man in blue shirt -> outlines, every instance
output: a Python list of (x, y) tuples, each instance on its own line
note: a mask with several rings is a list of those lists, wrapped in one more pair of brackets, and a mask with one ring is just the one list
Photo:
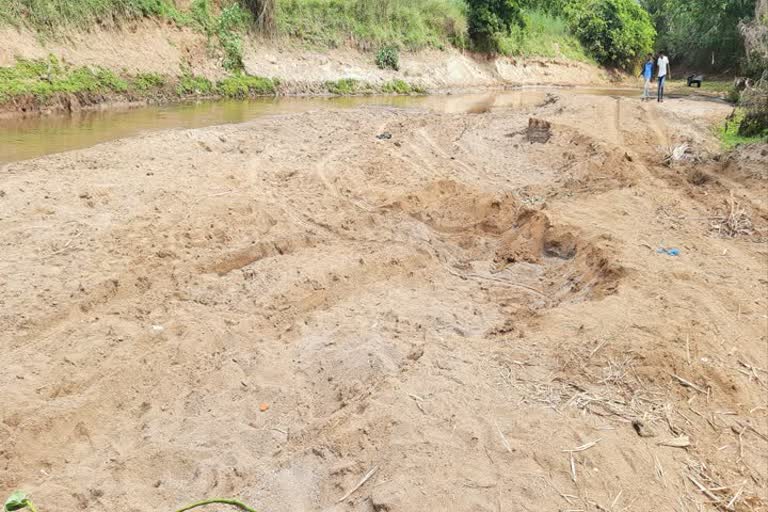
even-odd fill
[(651, 83), (653, 75), (654, 59), (652, 54), (648, 54), (645, 63), (644, 62), (641, 75), (644, 79), (644, 86), (642, 98), (642, 101), (647, 101), (652, 99), (651, 94)]

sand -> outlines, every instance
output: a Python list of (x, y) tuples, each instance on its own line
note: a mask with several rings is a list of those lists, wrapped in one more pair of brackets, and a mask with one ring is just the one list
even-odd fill
[[(26, 489), (41, 510), (164, 511), (207, 497), (238, 497), (260, 511), (629, 511), (768, 510), (768, 249), (767, 162), (765, 145), (723, 158), (708, 126), (729, 113), (727, 106), (687, 99), (645, 104), (633, 99), (559, 94), (539, 105), (469, 114), (374, 108), (281, 115), (233, 126), (166, 131), (5, 166), (0, 174), (0, 390), (0, 490)], [(664, 165), (669, 146), (688, 143), (691, 158)], [(729, 199), (742, 211), (735, 238), (728, 231)], [(680, 249), (678, 257), (656, 252), (659, 247)]]

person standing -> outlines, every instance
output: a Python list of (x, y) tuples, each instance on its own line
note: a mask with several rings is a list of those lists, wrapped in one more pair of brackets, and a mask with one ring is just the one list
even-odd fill
[(658, 102), (664, 102), (664, 89), (665, 83), (667, 79), (670, 75), (670, 69), (669, 60), (664, 51), (660, 51), (657, 62), (658, 76)]
[(641, 75), (644, 80), (644, 86), (643, 90), (642, 101), (647, 101), (651, 99), (651, 94), (650, 89), (653, 76), (654, 60), (653, 55), (649, 53), (645, 62), (642, 67)]

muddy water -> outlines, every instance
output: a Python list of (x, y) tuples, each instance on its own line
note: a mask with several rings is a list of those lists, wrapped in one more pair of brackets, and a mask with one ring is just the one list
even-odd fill
[(406, 108), (422, 108), (451, 113), (478, 113), (500, 108), (524, 107), (543, 101), (548, 93), (567, 94), (589, 94), (638, 97), (638, 91), (631, 89), (573, 89), (527, 88), (522, 89), (458, 95), (321, 98), (269, 98), (246, 101), (225, 101), (190, 103), (82, 113), (69, 115), (0, 120), (0, 163), (29, 159), (49, 154), (88, 147), (103, 142), (137, 135), (145, 132), (166, 129), (182, 129), (243, 122), (262, 116), (322, 109), (352, 108), (362, 106), (390, 106)]

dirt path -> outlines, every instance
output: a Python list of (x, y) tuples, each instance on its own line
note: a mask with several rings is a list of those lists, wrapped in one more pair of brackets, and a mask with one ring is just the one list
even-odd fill
[[(238, 496), (262, 511), (626, 511), (715, 509), (768, 511), (768, 309), (768, 263), (765, 158), (758, 149), (727, 159), (661, 166), (662, 146), (687, 142), (700, 157), (716, 149), (707, 124), (728, 114), (722, 105), (683, 100), (651, 105), (627, 99), (564, 95), (538, 106), (466, 115), (380, 108), (276, 116), (241, 125), (153, 134), (6, 166), (0, 180), (0, 304), (1, 354), (0, 489), (25, 488), (44, 510), (155, 511), (212, 496)], [(732, 196), (754, 225), (736, 238), (718, 237), (711, 226)], [(551, 122), (551, 138), (545, 144), (527, 141), (529, 116)], [(655, 252), (661, 246), (681, 249), (677, 258)]]

